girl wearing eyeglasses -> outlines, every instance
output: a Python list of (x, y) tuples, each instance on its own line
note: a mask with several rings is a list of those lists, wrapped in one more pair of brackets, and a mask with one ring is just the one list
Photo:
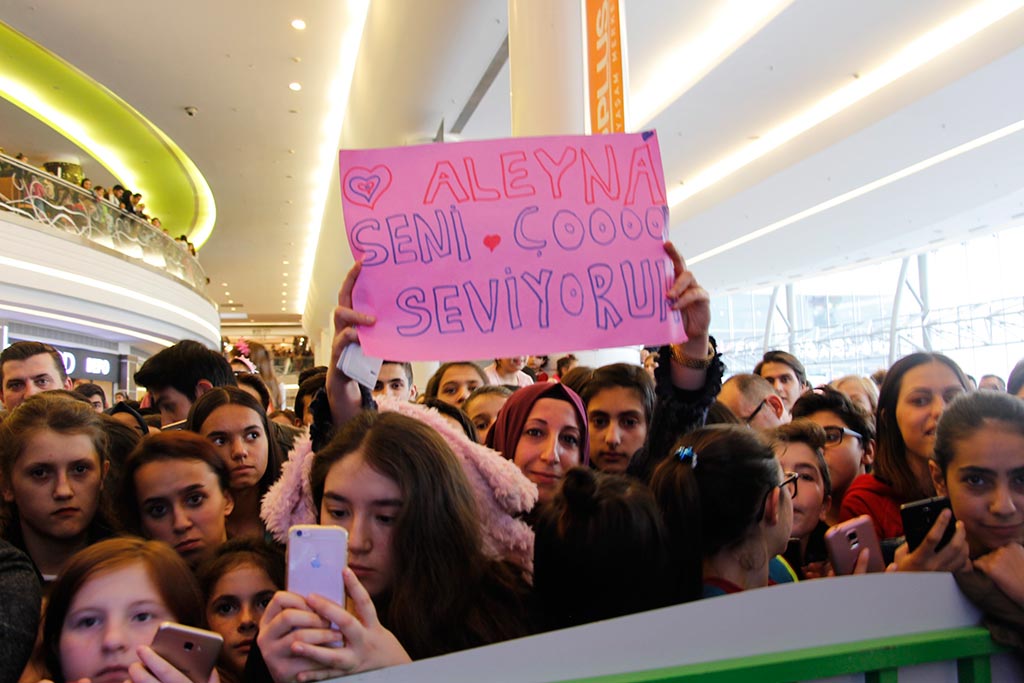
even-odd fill
[(733, 425), (716, 425), (692, 431), (679, 440), (672, 456), (662, 461), (654, 471), (651, 486), (667, 527), (672, 566), (676, 568), (677, 600), (681, 602), (727, 594), (793, 580), (792, 570), (779, 556), (786, 548), (793, 525), (793, 497), (797, 491), (797, 474), (784, 473), (769, 443), (755, 431)]

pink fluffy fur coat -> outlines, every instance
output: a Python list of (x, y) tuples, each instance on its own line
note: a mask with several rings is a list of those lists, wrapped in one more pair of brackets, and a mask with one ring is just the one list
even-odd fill
[[(532, 568), (534, 537), (532, 530), (520, 517), (536, 504), (538, 496), (536, 485), (529, 481), (512, 462), (493, 450), (471, 441), (437, 411), (416, 404), (385, 398), (378, 401), (378, 410), (401, 413), (425, 423), (441, 434), (457, 456), (472, 487), (479, 511), (484, 551), (490, 557), (512, 561), (529, 572)], [(309, 437), (297, 442), (283, 466), (281, 475), (264, 496), (261, 508), (261, 516), (267, 528), (279, 542), (286, 543), (288, 527), (297, 524), (316, 524), (316, 518), (309, 481), (313, 458)]]

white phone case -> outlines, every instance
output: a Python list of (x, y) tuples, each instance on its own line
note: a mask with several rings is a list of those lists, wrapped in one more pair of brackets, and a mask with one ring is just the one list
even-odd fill
[(361, 345), (354, 343), (345, 347), (339, 360), (338, 367), (347, 377), (372, 390), (374, 389), (383, 361), (382, 359), (371, 357), (364, 354)]
[(348, 534), (344, 528), (336, 526), (296, 525), (289, 529), (287, 552), (287, 589), (304, 597), (313, 592), (344, 606), (345, 597), (342, 571), (346, 565)]

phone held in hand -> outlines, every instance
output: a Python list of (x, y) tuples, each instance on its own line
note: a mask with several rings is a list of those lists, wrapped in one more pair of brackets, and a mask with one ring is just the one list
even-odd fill
[[(912, 552), (918, 548), (934, 525), (940, 513), (945, 509), (951, 509), (948, 497), (938, 496), (901, 505), (900, 512), (904, 529), (905, 538), (908, 545), (908, 550)], [(951, 541), (955, 533), (956, 527), (956, 521), (952, 514), (942, 536), (935, 548), (935, 552), (939, 551)]]
[(866, 515), (862, 515), (831, 527), (825, 534), (825, 541), (831, 561), (837, 575), (848, 575), (853, 573), (857, 559), (862, 549), (870, 550), (867, 572), (881, 572), (885, 569), (881, 549), (872, 520)]
[(342, 526), (296, 525), (289, 529), (287, 548), (287, 589), (304, 597), (316, 593), (340, 605), (344, 605), (345, 594), (342, 572), (347, 562), (347, 551), (348, 533)]
[(352, 343), (345, 347), (342, 352), (337, 367), (347, 377), (372, 390), (374, 389), (383, 361), (382, 359), (365, 355), (360, 344)]
[(155, 652), (180, 671), (194, 683), (206, 683), (211, 675), (223, 644), (223, 638), (214, 632), (164, 621), (160, 626), (150, 646)]

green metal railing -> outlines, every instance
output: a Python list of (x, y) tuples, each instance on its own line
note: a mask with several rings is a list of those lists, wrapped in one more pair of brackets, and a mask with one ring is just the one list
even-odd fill
[(949, 629), (911, 635), (870, 640), (651, 670), (571, 680), (563, 683), (668, 683), (698, 681), (705, 683), (781, 683), (852, 674), (865, 673), (865, 683), (897, 683), (899, 668), (934, 662), (957, 661), (959, 683), (987, 683), (991, 681), (991, 655), (1004, 652), (1003, 648), (993, 643), (987, 630), (979, 627)]

